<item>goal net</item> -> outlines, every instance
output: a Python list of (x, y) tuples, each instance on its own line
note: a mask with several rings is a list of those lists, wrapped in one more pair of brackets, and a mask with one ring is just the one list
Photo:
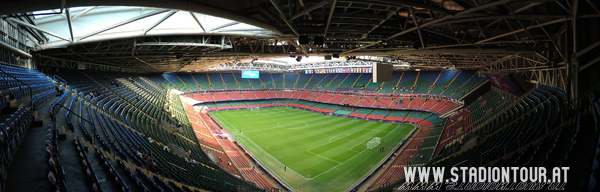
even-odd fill
[(258, 111), (261, 109), (258, 107), (254, 107), (249, 109), (252, 111)]
[(372, 149), (379, 145), (380, 143), (380, 139), (382, 138), (378, 137), (376, 137), (367, 142), (367, 147), (368, 149)]

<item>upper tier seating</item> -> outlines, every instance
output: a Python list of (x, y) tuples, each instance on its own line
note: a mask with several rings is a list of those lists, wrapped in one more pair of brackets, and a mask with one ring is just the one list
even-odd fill
[(351, 89), (361, 90), (362, 87), (371, 92), (384, 93), (404, 93), (445, 95), (460, 98), (473, 88), (485, 81), (485, 78), (477, 77), (475, 71), (426, 71), (422, 72), (412, 71), (407, 71), (403, 72), (394, 72), (392, 81), (372, 83), (372, 74), (368, 73), (356, 74), (358, 73), (324, 74), (293, 74), (261, 73), (259, 79), (249, 79), (241, 78), (241, 73), (194, 73), (190, 74), (182, 73), (161, 75), (156, 78), (160, 84), (167, 84), (166, 86), (174, 88), (184, 92), (194, 90), (236, 89), (263, 88), (299, 88), (321, 90)]
[(278, 98), (299, 99), (326, 103), (339, 104), (362, 107), (367, 107), (399, 109), (413, 109), (432, 112), (442, 114), (460, 106), (459, 104), (442, 97), (429, 96), (421, 95), (417, 97), (411, 97), (383, 94), (376, 94), (371, 96), (365, 95), (363, 96), (350, 93), (338, 93), (336, 94), (325, 92), (290, 90), (282, 91), (273, 90), (261, 91), (230, 91), (226, 92), (186, 93), (185, 95), (200, 102), (211, 102), (235, 100), (271, 99)]

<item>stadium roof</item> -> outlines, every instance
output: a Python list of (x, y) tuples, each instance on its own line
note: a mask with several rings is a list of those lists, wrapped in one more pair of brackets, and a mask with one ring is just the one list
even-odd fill
[[(600, 14), (591, 8), (576, 14), (572, 12), (574, 6), (594, 6), (583, 1), (578, 5), (552, 0), (480, 0), (476, 1), (454, 0), (304, 0), (285, 1), (269, 0), (250, 0), (246, 1), (228, 0), (213, 1), (203, 0), (92, 0), (64, 1), (60, 4), (41, 0), (4, 2), (0, 13), (8, 16), (11, 22), (25, 26), (35, 34), (30, 44), (36, 51), (40, 62), (55, 62), (60, 61), (150, 72), (204, 71), (212, 67), (278, 57), (301, 56), (320, 56), (338, 54), (342, 56), (376, 56), (385, 57), (389, 60), (407, 62), (416, 67), (435, 69), (454, 67), (462, 69), (511, 70), (524, 70), (545, 68), (550, 63), (555, 63), (554, 68), (564, 68), (568, 59), (568, 44), (561, 40), (566, 38), (575, 19), (583, 25), (592, 23)], [(309, 37), (309, 43), (301, 45), (298, 39), (303, 36)], [(323, 44), (313, 43), (313, 37), (324, 38)]]
[[(34, 17), (33, 21), (37, 27), (49, 32), (45, 41), (34, 47), (37, 50), (89, 43), (147, 36), (151, 37), (169, 35), (204, 35), (227, 36), (241, 36), (266, 38), (279, 37), (278, 33), (236, 21), (193, 12), (147, 7), (105, 6), (89, 6), (69, 8), (70, 20), (66, 15), (58, 14), (47, 15), (47, 13), (59, 13), (60, 9), (37, 11), (33, 11)], [(223, 49), (231, 47), (230, 43), (222, 42), (200, 42), (188, 41), (179, 44), (193, 46), (212, 46)], [(170, 45), (169, 43), (157, 42), (139, 42), (136, 46), (153, 45)], [(12, 21), (23, 23), (12, 17)]]

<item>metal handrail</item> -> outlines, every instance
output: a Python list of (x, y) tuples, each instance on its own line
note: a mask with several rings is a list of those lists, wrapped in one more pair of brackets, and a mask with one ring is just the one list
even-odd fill
[(65, 82), (65, 89), (68, 83), (67, 82), (67, 81), (57, 75), (54, 75), (53, 78), (56, 78), (57, 77)]
[[(91, 125), (93, 125), (93, 123), (74, 112), (72, 111), (68, 108), (61, 104), (57, 103), (51, 108), (52, 112), (51, 114), (53, 123), (57, 124), (56, 118), (56, 114), (54, 112), (56, 107), (59, 106), (63, 108), (80, 118), (85, 121)], [(96, 137), (93, 137), (93, 145), (96, 146)]]
[[(74, 114), (78, 117), (87, 122), (90, 124), (94, 124), (93, 123), (74, 112), (69, 109), (61, 104), (57, 103), (53, 106), (52, 105), (52, 110), (54, 111), (56, 106), (59, 106)], [(52, 114), (52, 117), (54, 122), (56, 122), (55, 119), (56, 121), (56, 116), (53, 112)]]

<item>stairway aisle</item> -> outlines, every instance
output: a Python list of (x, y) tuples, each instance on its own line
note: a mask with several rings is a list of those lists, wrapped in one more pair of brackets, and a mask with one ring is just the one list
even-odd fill
[[(119, 188), (115, 184), (110, 174), (103, 166), (103, 162), (99, 161), (99, 158), (94, 151), (94, 148), (88, 147), (88, 150), (86, 151), (88, 160), (96, 175), (99, 181), (100, 186), (102, 190), (107, 191), (118, 191)], [(74, 129), (74, 133), (78, 135), (79, 139), (83, 138), (87, 139), (89, 138), (85, 138), (84, 133), (79, 123), (79, 119), (76, 115), (72, 115), (71, 119)], [(81, 103), (82, 107), (81, 114), (79, 114), (80, 103), (80, 99), (78, 98), (74, 99), (73, 111), (83, 117), (87, 120), (89, 120), (87, 108)], [(88, 133), (93, 136), (94, 133), (91, 127), (88, 123), (84, 123), (84, 126)], [(70, 143), (67, 139), (67, 143), (75, 146), (72, 141)]]
[(59, 97), (55, 97), (50, 99), (38, 107), (35, 111), (38, 111), (37, 117), (34, 117), (34, 121), (37, 119), (43, 120), (43, 125), (34, 127), (33, 123), (26, 133), (15, 154), (7, 173), (5, 189), (7, 192), (36, 191), (49, 191), (52, 185), (48, 179), (47, 175), (51, 168), (48, 162), (50, 155), (45, 151), (46, 146), (45, 139), (49, 125), (48, 119), (50, 116), (49, 112), (50, 104)]
[[(67, 131), (66, 140), (60, 140), (59, 142), (60, 160), (65, 172), (66, 187), (68, 191), (89, 191), (92, 187), (87, 180), (82, 178), (87, 178), (84, 167), (82, 164), (73, 140), (71, 132)], [(57, 110), (56, 120), (59, 126), (57, 128), (61, 133), (63, 130), (69, 130), (65, 115), (66, 110), (61, 108), (61, 110)], [(70, 105), (71, 99), (72, 96), (68, 96), (65, 101), (63, 105), (67, 107)]]

